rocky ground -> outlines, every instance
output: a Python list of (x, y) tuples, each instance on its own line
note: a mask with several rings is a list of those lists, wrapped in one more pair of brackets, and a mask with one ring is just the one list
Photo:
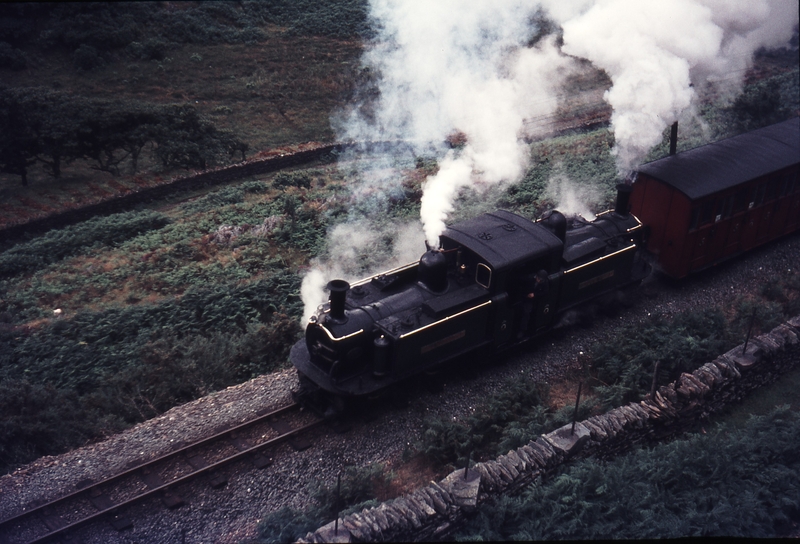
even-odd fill
[[(421, 434), (427, 416), (466, 417), (492, 392), (515, 377), (523, 376), (551, 384), (561, 384), (595, 342), (613, 340), (621, 326), (641, 322), (652, 314), (670, 315), (689, 309), (733, 304), (742, 293), (756, 291), (766, 278), (789, 276), (800, 266), (800, 234), (795, 234), (755, 251), (744, 257), (681, 282), (670, 282), (654, 274), (641, 287), (626, 295), (612, 315), (600, 315), (585, 326), (574, 325), (506, 358), (501, 365), (492, 365), (474, 377), (446, 382), (441, 392), (413, 391), (408, 408), (380, 410), (371, 420), (357, 421), (347, 434), (337, 434), (331, 430), (320, 431), (312, 448), (296, 454), (286, 445), (274, 453), (275, 463), (264, 470), (253, 469), (243, 463), (229, 466), (230, 481), (223, 489), (211, 489), (203, 479), (176, 489), (188, 504), (169, 511), (154, 498), (125, 511), (134, 523), (133, 529), (119, 533), (106, 524), (95, 524), (76, 533), (77, 541), (88, 543), (158, 543), (239, 542), (255, 535), (256, 523), (267, 513), (285, 506), (302, 507), (309, 502), (307, 486), (311, 480), (335, 482), (336, 474), (348, 465), (364, 466), (381, 461), (407, 479), (407, 485), (424, 484), (437, 476), (423, 467), (403, 468), (401, 459)], [(290, 401), (290, 390), (297, 385), (294, 372), (288, 370), (261, 377), (176, 408), (109, 439), (60, 456), (43, 458), (0, 479), (0, 519), (8, 517), (36, 499), (55, 498), (86, 478), (97, 480), (112, 474), (134, 460), (155, 456), (173, 449), (177, 442), (195, 439), (224, 424), (242, 421), (263, 407), (282, 405)]]

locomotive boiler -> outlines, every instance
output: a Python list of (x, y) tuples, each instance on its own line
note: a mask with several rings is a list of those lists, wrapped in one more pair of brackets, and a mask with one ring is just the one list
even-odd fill
[(643, 256), (644, 227), (628, 210), (631, 186), (619, 185), (615, 209), (604, 212), (591, 222), (579, 218), (569, 219), (555, 210), (536, 222), (507, 211), (492, 212), (449, 226), (440, 238), (441, 248), (425, 252), (418, 261), (350, 284), (341, 279), (329, 282), (330, 298), (309, 321), (304, 339), (293, 346), (290, 356), (304, 386), (311, 384), (338, 398), (369, 395), (460, 356), (483, 349), (491, 355), (544, 334), (554, 326), (560, 314), (588, 300), (640, 281), (651, 271)]

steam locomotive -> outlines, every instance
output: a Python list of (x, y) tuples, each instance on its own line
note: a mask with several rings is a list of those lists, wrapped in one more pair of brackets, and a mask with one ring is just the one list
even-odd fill
[[(453, 359), (483, 349), (496, 354), (549, 332), (564, 312), (603, 295), (637, 283), (651, 273), (650, 261), (677, 278), (735, 254), (772, 239), (748, 234), (766, 229), (773, 238), (798, 229), (800, 213), (800, 185), (797, 181), (800, 158), (800, 120), (794, 120), (662, 159), (641, 167), (642, 179), (631, 185), (619, 184), (615, 208), (600, 214), (591, 222), (552, 211), (536, 222), (505, 210), (486, 214), (449, 226), (440, 238), (441, 249), (426, 251), (418, 261), (365, 279), (351, 285), (342, 279), (329, 282), (330, 298), (309, 321), (304, 339), (293, 346), (290, 357), (300, 376), (300, 396), (312, 388), (335, 399), (368, 396)], [(706, 189), (691, 183), (686, 190), (687, 172), (698, 171)], [(770, 152), (769, 161), (751, 151), (755, 140)], [(705, 255), (720, 243), (726, 249), (711, 260)], [(709, 171), (709, 160), (719, 172)], [(769, 226), (760, 225), (771, 218)]]
[(487, 348), (496, 353), (541, 335), (552, 327), (558, 314), (596, 297), (641, 280), (651, 271), (641, 251), (644, 230), (641, 222), (627, 211), (631, 186), (619, 185), (616, 209), (601, 214), (595, 221), (571, 220), (555, 210), (536, 222), (507, 211), (495, 211), (448, 227), (440, 238), (441, 249), (426, 251), (419, 261), (351, 284), (339, 279), (329, 282), (330, 300), (309, 320), (305, 340), (297, 343), (291, 351), (291, 359), (303, 379), (336, 396), (364, 396), (474, 350)]

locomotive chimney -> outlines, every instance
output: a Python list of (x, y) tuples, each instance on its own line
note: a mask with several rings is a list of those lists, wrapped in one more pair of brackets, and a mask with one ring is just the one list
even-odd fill
[(347, 292), (350, 288), (348, 281), (337, 279), (330, 281), (327, 285), (327, 287), (330, 291), (330, 307), (329, 318), (337, 322), (343, 322), (346, 320), (345, 311), (345, 303)]
[(676, 121), (671, 125), (670, 142), (670, 148), (669, 155), (675, 155), (677, 147), (678, 127), (678, 122)]
[(631, 185), (621, 183), (616, 185), (617, 191), (617, 196), (615, 208), (615, 213), (623, 217), (628, 215), (629, 211), (629, 206), (630, 196), (633, 189)]

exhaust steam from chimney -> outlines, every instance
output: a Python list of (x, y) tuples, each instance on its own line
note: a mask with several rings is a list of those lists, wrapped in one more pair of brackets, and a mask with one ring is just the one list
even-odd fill
[[(562, 87), (566, 77), (580, 69), (576, 58), (585, 59), (608, 74), (613, 84), (603, 97), (612, 107), (613, 153), (619, 173), (625, 178), (661, 140), (665, 127), (692, 114), (696, 91), (709, 85), (734, 97), (756, 49), (787, 46), (798, 20), (798, 2), (779, 0), (542, 0), (535, 2), (520, 0), (370, 0), (369, 17), (375, 33), (362, 56), (362, 73), (369, 74), (373, 88), (331, 119), (340, 140), (365, 142), (402, 141), (409, 147), (402, 156), (371, 160), (351, 185), (353, 210), (373, 206), (374, 216), (383, 218), (389, 194), (400, 192), (401, 172), (411, 156), (436, 157), (439, 170), (424, 181), (419, 223), (404, 224), (405, 240), (420, 242), (414, 260), (422, 253), (424, 239), (434, 248), (463, 191), (485, 194), (489, 188), (519, 181), (527, 168), (530, 150), (525, 141), (539, 127), (525, 119), (553, 119), (559, 98), (569, 92)], [(306, 316), (326, 297), (322, 288), (333, 273), (347, 277), (356, 267), (341, 265), (341, 254), (365, 255), (382, 235), (398, 239), (392, 230), (361, 214), (355, 223), (339, 224), (333, 231), (335, 240), (303, 281)], [(463, 134), (463, 145), (453, 149), (444, 142), (455, 133)]]

